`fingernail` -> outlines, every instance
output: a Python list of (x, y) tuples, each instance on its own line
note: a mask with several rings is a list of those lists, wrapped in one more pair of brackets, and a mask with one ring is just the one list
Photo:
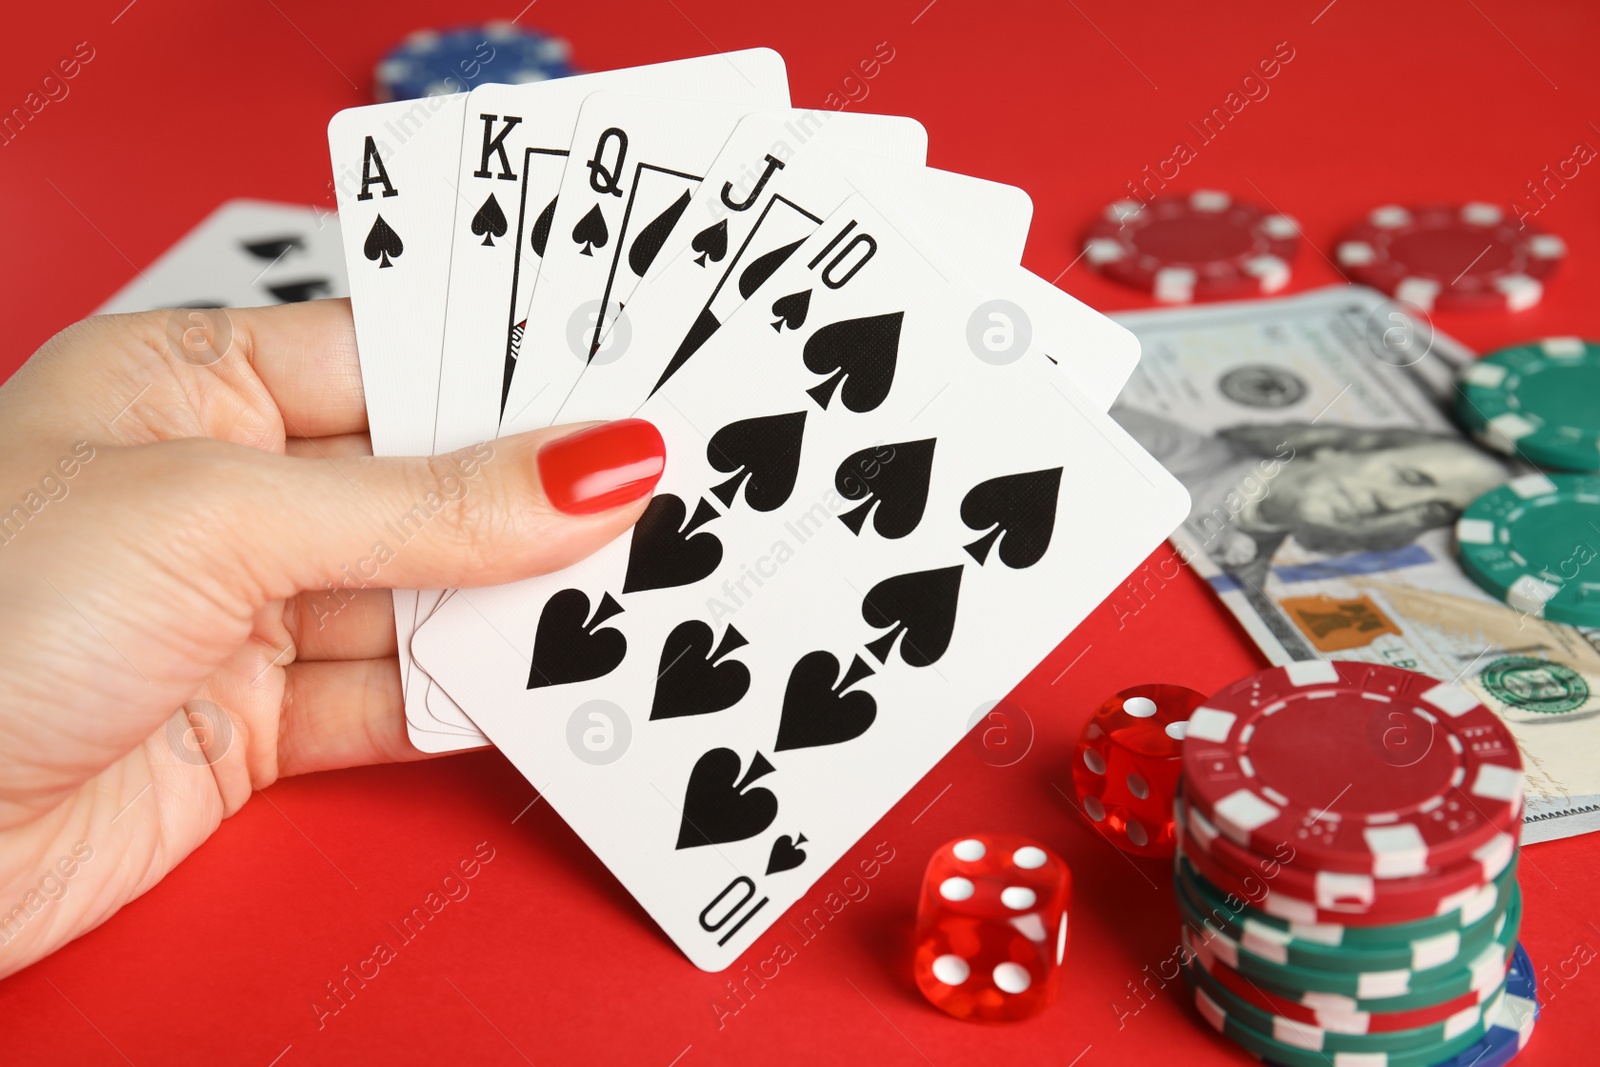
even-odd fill
[(648, 421), (630, 418), (601, 424), (548, 443), (537, 452), (537, 466), (545, 493), (553, 507), (566, 514), (585, 515), (605, 511), (639, 499), (654, 489), (665, 467), (665, 444), (658, 430)]

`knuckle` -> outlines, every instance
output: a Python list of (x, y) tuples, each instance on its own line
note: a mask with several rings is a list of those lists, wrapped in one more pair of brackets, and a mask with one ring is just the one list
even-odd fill
[(469, 479), (463, 469), (464, 452), (428, 457), (410, 512), (413, 518), (435, 525), (463, 565), (476, 570), (487, 566), (503, 553), (513, 526), (512, 510), (501, 495), (490, 491), (476, 479)]

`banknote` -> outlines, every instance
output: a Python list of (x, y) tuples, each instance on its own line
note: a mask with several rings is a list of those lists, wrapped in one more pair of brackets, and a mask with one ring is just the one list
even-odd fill
[[(1476, 496), (1530, 469), (1479, 447), (1456, 426), (1449, 414), (1453, 376), (1474, 354), (1407, 307), (1361, 286), (1335, 286), (1288, 298), (1126, 314), (1117, 318), (1141, 340), (1142, 360), (1111, 414), (1188, 488), (1194, 506), (1172, 539), (1179, 556), (1206, 580), (1274, 665), (1315, 658), (1348, 659), (1400, 666), (1465, 686), (1506, 720), (1522, 748), (1527, 778), (1526, 842), (1549, 840), (1600, 829), (1600, 631), (1555, 624), (1514, 610), (1480, 590), (1459, 568), (1452, 537), (1455, 518)], [(1149, 594), (1148, 583), (1123, 590), (1127, 612)]]

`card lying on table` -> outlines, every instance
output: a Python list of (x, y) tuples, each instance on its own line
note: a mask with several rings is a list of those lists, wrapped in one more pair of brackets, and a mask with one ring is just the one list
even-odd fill
[[(409, 408), (441, 446), (577, 419), (647, 418), (668, 446), (666, 469), (640, 522), (628, 533), (572, 568), (494, 589), (447, 593), (430, 614), (419, 612), (411, 647), (414, 688), (427, 691), (406, 713), (417, 744), (439, 750), (482, 742), (501, 748), (699, 968), (724, 969), (749, 946), (964, 736), (975, 710), (1011, 691), (1187, 514), (1182, 487), (1104, 413), (1137, 361), (1137, 344), (1121, 329), (1018, 266), (1032, 206), (1020, 189), (924, 168), (920, 126), (883, 115), (828, 117), (739, 101), (596, 92), (571, 109), (565, 172), (541, 178), (547, 209), (455, 214), (460, 258), (479, 247), (458, 238), (468, 220), (483, 243), (516, 233), (518, 276), (496, 284), (499, 309), (469, 341), (445, 346), (444, 369), (473, 368), (441, 391), (437, 422)], [(416, 298), (449, 305), (411, 313), (416, 321), (454, 321), (477, 298), (455, 284)], [(379, 356), (388, 368), (439, 363), (437, 334)], [(478, 413), (453, 415), (449, 434), (443, 398)], [(351, 270), (371, 268), (351, 239)], [(522, 317), (503, 302), (528, 290)], [(358, 333), (367, 283), (356, 283)]]

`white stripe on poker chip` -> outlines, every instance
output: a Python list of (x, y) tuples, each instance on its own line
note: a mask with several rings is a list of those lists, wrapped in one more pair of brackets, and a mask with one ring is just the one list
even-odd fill
[(1493, 911), (1499, 900), (1499, 887), (1491, 882), (1475, 891), (1469, 899), (1463, 902), (1461, 909), (1461, 922), (1463, 926), (1471, 925), (1484, 918)]
[(1489, 420), (1487, 426), (1488, 432), (1501, 442), (1513, 446), (1518, 441), (1538, 428), (1517, 412), (1506, 412)]
[(1351, 267), (1368, 265), (1376, 259), (1376, 252), (1370, 243), (1363, 241), (1346, 241), (1339, 245), (1336, 254), (1337, 259), (1341, 265)]
[(1558, 259), (1564, 257), (1566, 253), (1566, 247), (1562, 239), (1554, 235), (1536, 235), (1529, 240), (1528, 246), (1530, 253), (1537, 258), (1546, 259)]
[(1324, 992), (1306, 991), (1297, 998), (1299, 1003), (1316, 1011), (1320, 1014), (1340, 1014), (1349, 1015), (1360, 1014), (1357, 1001), (1344, 995)]
[(1290, 683), (1296, 687), (1319, 684), (1336, 683), (1340, 680), (1337, 670), (1332, 663), (1321, 660), (1306, 660), (1288, 664), (1283, 668)]
[(1506, 603), (1514, 609), (1542, 618), (1545, 604), (1559, 592), (1559, 587), (1536, 578), (1531, 575), (1522, 575), (1513, 582), (1507, 592)]
[[(1497, 833), (1490, 841), (1481, 846), (1471, 854), (1483, 869), (1486, 879), (1493, 879), (1503, 872), (1516, 854), (1516, 839), (1509, 833)], [(1522, 775), (1517, 773), (1517, 799), (1520, 803)]]
[(1373, 854), (1373, 874), (1379, 878), (1391, 878), (1410, 877), (1424, 873), (1427, 869), (1428, 845), (1415, 825), (1407, 823), (1387, 826), (1369, 826), (1363, 832), (1364, 841)]
[(1237, 714), (1202, 706), (1194, 711), (1189, 718), (1186, 736), (1187, 741), (1199, 740), (1203, 741), (1222, 742), (1228, 739), (1237, 721)]
[(1156, 300), (1169, 303), (1185, 303), (1192, 302), (1197, 274), (1192, 268), (1182, 267), (1163, 267), (1155, 273), (1153, 293)]
[(1405, 995), (1410, 992), (1411, 971), (1403, 969), (1383, 972), (1363, 972), (1358, 975), (1357, 989), (1358, 998), (1381, 998)]
[(1320, 871), (1315, 874), (1314, 887), (1318, 905), (1328, 909), (1354, 904), (1369, 908), (1375, 899), (1375, 880), (1371, 875)]
[(1241, 942), (1242, 947), (1256, 957), (1282, 965), (1288, 965), (1287, 945), (1283, 939), (1288, 936), (1282, 932), (1270, 927), (1266, 927), (1247, 919)]
[(1274, 239), (1289, 239), (1298, 235), (1300, 231), (1298, 223), (1292, 217), (1279, 214), (1263, 216), (1260, 223), (1261, 229)]
[(1499, 987), (1504, 980), (1506, 969), (1504, 949), (1497, 941), (1485, 948), (1470, 964), (1472, 978), (1470, 989), (1476, 992), (1493, 990)]
[(1214, 213), (1226, 210), (1232, 204), (1231, 197), (1226, 192), (1211, 190), (1196, 190), (1189, 196), (1189, 204), (1194, 210)]
[(1540, 347), (1547, 355), (1557, 358), (1567, 358), (1581, 356), (1585, 353), (1587, 347), (1582, 339), (1577, 337), (1550, 337), (1539, 342)]
[(1106, 209), (1104, 213), (1109, 220), (1120, 224), (1139, 215), (1144, 210), (1144, 204), (1137, 200), (1124, 199), (1112, 202)]
[(1499, 388), (1508, 373), (1506, 368), (1498, 363), (1480, 361), (1471, 365), (1462, 377), (1469, 384), (1491, 389)]
[(1191, 807), (1186, 810), (1186, 823), (1189, 831), (1203, 851), (1209, 852), (1212, 844), (1220, 834), (1219, 830), (1199, 812)]
[(1427, 970), (1447, 964), (1455, 960), (1460, 954), (1461, 936), (1459, 931), (1450, 931), (1433, 936), (1419, 939), (1412, 942), (1412, 955), (1411, 970)]
[(1288, 933), (1297, 940), (1337, 947), (1344, 944), (1344, 928), (1338, 924), (1316, 923), (1292, 924)]
[(1270, 915), (1295, 923), (1315, 923), (1319, 917), (1316, 906), (1286, 896), (1280, 893), (1270, 893), (1256, 905)]
[(1473, 795), (1509, 803), (1514, 803), (1521, 799), (1523, 792), (1524, 776), (1519, 769), (1497, 764), (1485, 764), (1480, 767), (1470, 790)]
[(1456, 534), (1458, 541), (1468, 544), (1493, 544), (1495, 535), (1495, 526), (1492, 521), (1483, 519), (1470, 519), (1464, 518), (1458, 521), (1456, 528)]
[(1263, 255), (1249, 259), (1244, 265), (1245, 272), (1259, 279), (1262, 292), (1267, 293), (1277, 292), (1286, 286), (1290, 279), (1290, 268), (1288, 263), (1278, 256), (1270, 255)]
[(1337, 1014), (1318, 1012), (1316, 1016), (1317, 1024), (1330, 1033), (1361, 1035), (1370, 1033), (1371, 1013), (1361, 1012), (1341, 1015)]
[(1281, 814), (1281, 809), (1269, 804), (1256, 793), (1249, 790), (1238, 790), (1222, 799), (1213, 805), (1213, 813), (1217, 826), (1232, 839), (1239, 840), (1235, 835), (1242, 834), (1247, 839), (1250, 832), (1275, 819)]
[(1531, 1034), (1538, 1011), (1538, 1005), (1532, 1000), (1507, 993), (1503, 995), (1500, 1009), (1495, 1014), (1492, 1024), (1495, 1028), (1515, 1031), (1518, 1035), (1518, 1048), (1523, 1047)]
[[(1444, 1023), (1443, 1040), (1449, 1040), (1477, 1027), (1486, 1011), (1484, 1006), (1471, 1006), (1451, 1015)], [(1498, 1003), (1494, 1008), (1498, 1009)]]
[(1369, 214), (1369, 222), (1376, 227), (1387, 229), (1397, 228), (1409, 224), (1412, 220), (1412, 214), (1405, 208), (1398, 205), (1387, 205), (1375, 209)]
[(1093, 238), (1086, 243), (1085, 254), (1091, 265), (1099, 265), (1120, 260), (1126, 255), (1126, 247), (1120, 242), (1111, 238)]
[(1482, 202), (1469, 202), (1461, 207), (1461, 219), (1470, 224), (1486, 226), (1498, 224), (1505, 216), (1502, 209), (1496, 205)]
[(1272, 1036), (1280, 1043), (1288, 1046), (1321, 1052), (1325, 1041), (1325, 1033), (1321, 1029), (1289, 1019), (1273, 1016), (1272, 1021)]
[(1441, 711), (1453, 717), (1458, 717), (1476, 709), (1481, 706), (1480, 701), (1462, 688), (1445, 683), (1439, 683), (1423, 693), (1421, 699)]
[(1523, 499), (1527, 499), (1555, 492), (1556, 488), (1551, 480), (1542, 473), (1532, 473), (1514, 479), (1507, 483), (1514, 493)]
[(1523, 274), (1514, 274), (1495, 279), (1495, 287), (1507, 298), (1507, 309), (1514, 312), (1528, 309), (1538, 304), (1542, 298), (1543, 284), (1539, 280)]
[(1408, 277), (1401, 280), (1396, 288), (1395, 297), (1400, 300), (1412, 304), (1425, 311), (1431, 311), (1441, 287), (1438, 282), (1430, 279)]
[(1196, 987), (1195, 994), (1195, 1001), (1197, 1009), (1205, 1020), (1219, 1033), (1224, 1031), (1225, 1021), (1227, 1017), (1223, 1008), (1210, 998), (1203, 989)]

